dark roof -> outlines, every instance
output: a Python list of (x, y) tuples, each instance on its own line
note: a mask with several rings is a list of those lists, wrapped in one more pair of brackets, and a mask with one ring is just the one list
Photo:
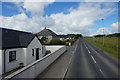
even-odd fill
[(43, 30), (36, 34), (39, 36), (57, 36), (57, 34), (51, 30), (49, 29), (44, 28)]
[(26, 32), (14, 30), (2, 28), (0, 28), (0, 38), (1, 40), (0, 41), (2, 41), (0, 44), (0, 49), (16, 48), (25, 47), (27, 47), (32, 40), (33, 40), (36, 35), (28, 32)]

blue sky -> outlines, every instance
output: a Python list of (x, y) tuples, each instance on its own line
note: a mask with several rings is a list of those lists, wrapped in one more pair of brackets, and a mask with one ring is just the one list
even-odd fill
[(62, 12), (65, 14), (68, 14), (69, 13), (68, 9), (69, 11), (69, 8), (73, 7), (71, 8), (76, 9), (78, 7), (79, 3), (77, 2), (55, 2), (57, 3), (52, 3), (54, 4), (50, 5), (46, 8), (45, 9), (45, 15), (49, 15), (54, 13), (54, 14)]
[[(95, 11), (97, 17), (101, 15), (98, 13), (96, 13), (95, 10), (92, 14), (91, 11), (90, 14), (94, 17), (91, 17), (89, 16), (85, 13), (89, 18), (87, 19), (84, 14), (82, 14), (84, 17), (77, 17), (81, 19), (77, 19), (81, 22), (82, 22), (82, 19), (83, 18), (83, 21), (85, 18), (85, 21), (87, 20), (88, 22), (84, 23), (86, 22), (81, 23), (81, 24), (78, 22), (76, 17), (74, 17), (76, 14), (75, 13), (76, 11), (79, 15), (79, 13), (77, 12), (83, 8), (87, 9), (84, 11), (90, 10), (85, 6), (88, 6), (92, 7), (89, 9), (93, 10), (94, 10), (94, 7), (92, 6), (97, 6), (100, 5), (98, 12), (102, 9), (103, 9), (102, 14), (101, 12), (102, 17), (104, 14), (104, 27), (106, 27), (111, 34), (112, 29), (111, 25), (115, 23), (117, 23), (118, 19), (118, 3), (116, 2), (113, 3), (113, 2), (107, 2), (107, 6), (105, 5), (106, 3), (103, 3), (99, 4), (99, 2), (97, 3), (99, 5), (94, 5), (96, 3), (92, 3), (93, 5), (87, 5), (86, 3), (81, 2), (56, 2), (52, 3), (46, 5), (48, 6), (42, 4), (44, 14), (39, 16), (40, 17), (42, 17), (44, 21), (43, 22), (46, 22), (47, 27), (55, 31), (59, 34), (76, 33), (82, 33), (83, 35), (87, 35), (100, 34), (100, 31), (96, 31), (103, 27), (102, 22), (100, 19), (95, 20), (95, 19), (94, 15), (92, 15)], [(41, 12), (42, 12), (42, 9), (37, 11), (34, 11), (34, 9), (33, 10), (31, 5), (31, 7), (27, 6), (22, 6), (24, 5), (26, 5), (27, 4), (21, 3), (19, 4), (23, 4), (23, 5), (21, 6), (21, 5), (11, 2), (3, 2), (2, 5), (2, 18), (3, 16), (6, 20), (6, 16), (8, 18), (16, 16), (15, 18), (16, 20), (17, 15), (20, 15), (24, 13), (24, 16), (28, 16), (27, 17), (28, 22), (33, 22), (36, 20), (29, 21), (30, 20), (35, 16), (39, 14), (36, 13)], [(33, 30), (31, 28), (33, 24), (29, 25), (27, 29), (26, 27), (24, 28), (18, 27), (17, 20), (15, 21), (16, 23), (17, 24), (13, 26), (15, 27), (10, 27), (9, 25), (10, 23), (6, 25), (5, 24), (6, 28), (11, 28), (26, 31), (35, 32), (39, 32), (44, 27), (41, 19), (42, 18), (39, 18), (41, 22), (42, 23), (37, 23), (35, 24), (39, 27), (39, 31), (37, 28)], [(66, 19), (70, 20), (70, 23), (68, 22), (62, 22), (63, 20), (60, 19), (63, 19), (65, 18), (56, 18), (60, 16), (65, 16)], [(105, 14), (106, 14), (111, 11), (109, 10), (106, 12), (104, 11), (108, 9), (116, 9), (115, 10), (106, 16)], [(94, 19), (90, 21), (94, 24), (90, 24), (89, 22), (90, 19)], [(91, 30), (89, 33), (85, 33), (88, 31), (86, 29)], [(62, 26), (61, 30), (60, 30), (59, 26), (60, 28), (59, 24)], [(73, 21), (74, 24), (75, 26), (71, 26)], [(87, 25), (85, 25), (85, 29), (83, 28), (84, 26), (83, 23)], [(61, 22), (61, 23), (58, 23), (58, 20), (61, 21)], [(63, 29), (68, 29), (65, 31), (63, 31)], [(78, 24), (80, 25), (79, 26), (77, 27), (76, 25)], [(22, 10), (24, 11), (20, 11), (20, 7)], [(73, 28), (78, 28), (79, 28), (78, 30)], [(74, 18), (72, 22), (72, 17)], [(37, 18), (35, 19), (39, 21)], [(52, 20), (54, 21), (51, 22), (51, 20)], [(72, 16), (71, 16), (72, 14), (74, 15)], [(10, 22), (10, 21), (11, 20), (7, 21)], [(25, 25), (27, 23), (26, 21)], [(63, 23), (63, 25), (61, 25), (62, 23)], [(68, 26), (65, 25), (69, 24), (68, 25)], [(111, 3), (112, 3), (112, 7), (111, 4)], [(81, 4), (86, 4), (84, 5)], [(33, 7), (33, 8), (34, 8), (34, 4)], [(97, 10), (96, 7), (95, 9)], [(48, 17), (45, 16), (47, 15)], [(83, 31), (84, 30), (85, 30), (85, 32)], [(89, 4), (89, 2), (87, 3)], [(82, 12), (81, 10), (80, 12)], [(70, 16), (71, 18), (69, 18)], [(107, 31), (106, 33), (108, 33)], [(34, 12), (34, 15), (33, 13)], [(50, 21), (50, 24), (49, 22)], [(87, 24), (88, 23), (88, 26)]]
[[(50, 15), (54, 13), (54, 14), (62, 12), (65, 14), (69, 13), (68, 9), (72, 7), (72, 8), (76, 9), (78, 7), (79, 3), (80, 2), (57, 2), (53, 3), (53, 4), (48, 6), (44, 9), (45, 11), (44, 16), (47, 15), (49, 16)], [(2, 3), (2, 7), (3, 11), (2, 9), (2, 15), (8, 17), (10, 17), (14, 15), (20, 14), (22, 12), (19, 12), (19, 8), (12, 2), (4, 2)], [(30, 14), (27, 14), (28, 17)]]

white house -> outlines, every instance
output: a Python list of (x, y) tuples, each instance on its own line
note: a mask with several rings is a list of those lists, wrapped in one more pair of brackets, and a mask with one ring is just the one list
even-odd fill
[(47, 37), (46, 38), (49, 43), (52, 39), (59, 39), (58, 35), (54, 32), (52, 30), (48, 29), (45, 27), (43, 30), (38, 33), (37, 34), (40, 39), (43, 37)]
[(2, 38), (0, 38), (1, 40), (0, 41), (1, 41), (0, 44), (0, 75), (8, 72), (19, 67), (20, 65), (21, 64), (25, 66), (32, 63), (33, 62), (37, 60), (45, 55), (45, 47), (37, 36), (31, 33), (20, 31), (8, 29), (2, 28), (0, 28), (0, 37), (2, 36)]

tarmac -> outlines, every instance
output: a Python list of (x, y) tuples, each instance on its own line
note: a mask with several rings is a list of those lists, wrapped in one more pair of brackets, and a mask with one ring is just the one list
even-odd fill
[(78, 40), (71, 46), (67, 46), (67, 51), (64, 53), (55, 61), (41, 73), (36, 77), (36, 79), (39, 78), (59, 78), (63, 79), (65, 76), (71, 62), (72, 56), (73, 56), (77, 46)]

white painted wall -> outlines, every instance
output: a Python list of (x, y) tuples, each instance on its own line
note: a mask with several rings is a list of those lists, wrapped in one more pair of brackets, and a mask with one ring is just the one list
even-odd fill
[(47, 36), (48, 40), (49, 43), (53, 38), (52, 36)]
[(43, 47), (42, 50), (42, 55), (43, 53), (42, 57), (44, 57), (46, 52), (46, 50), (45, 45), (41, 46)]
[(3, 55), (4, 51), (5, 50), (0, 50), (0, 75), (4, 73), (4, 53)]
[(60, 48), (60, 49), (53, 53), (49, 54), (46, 56), (40, 59), (25, 67), (5, 77), (6, 78), (10, 78), (8, 79), (17, 78), (31, 78), (32, 79), (37, 77), (38, 75), (39, 74), (44, 70), (52, 63), (62, 54), (66, 51), (66, 47), (64, 46)]
[[(39, 48), (39, 58), (42, 58), (43, 54), (42, 53), (42, 45), (36, 37), (32, 40), (32, 42), (28, 45), (27, 49), (27, 53), (26, 57), (27, 65), (32, 63), (32, 62), (36, 61), (36, 48)], [(34, 56), (32, 56), (32, 49), (34, 49)]]
[(0, 50), (0, 75), (4, 74), (3, 73), (3, 61), (2, 63), (3, 59), (2, 56), (3, 58), (2, 50)]
[[(32, 54), (32, 49), (40, 48), (39, 49), (39, 56), (41, 59), (43, 55), (44, 57), (45, 53), (45, 46), (43, 46), (43, 49), (42, 46), (42, 45), (36, 37), (32, 40), (32, 41), (28, 46), (27, 48), (20, 48), (6, 49), (5, 52), (5, 59), (6, 57), (5, 62), (5, 68), (6, 72), (8, 72), (18, 67), (19, 67), (20, 62), (21, 63), (24, 63), (24, 67), (25, 66), (32, 63), (32, 62), (36, 61), (36, 53), (33, 57)], [(0, 75), (2, 73), (3, 75), (4, 71), (3, 72), (4, 68), (3, 70), (4, 66), (4, 50), (0, 50)], [(9, 62), (9, 52), (11, 51), (16, 51), (16, 60), (15, 61)], [(42, 49), (44, 50), (42, 55)], [(36, 51), (35, 49), (34, 51)]]
[[(26, 63), (25, 58), (26, 52), (26, 48), (15, 48), (13, 49), (7, 49), (5, 52), (5, 68), (6, 72), (10, 71), (18, 67), (19, 67), (19, 63), (23, 62), (25, 64)], [(9, 62), (9, 51), (16, 51), (16, 60), (11, 62)], [(4, 60), (3, 59), (3, 61), (4, 61)]]
[(21, 53), (21, 55), (20, 62), (24, 63), (24, 66), (28, 65), (26, 63), (26, 59), (27, 51), (26, 53), (27, 49), (28, 48), (21, 48), (19, 52)]
[(63, 47), (61, 44), (61, 46), (59, 45), (47, 45), (45, 46), (46, 50), (50, 50), (51, 52), (52, 53), (59, 49)]

